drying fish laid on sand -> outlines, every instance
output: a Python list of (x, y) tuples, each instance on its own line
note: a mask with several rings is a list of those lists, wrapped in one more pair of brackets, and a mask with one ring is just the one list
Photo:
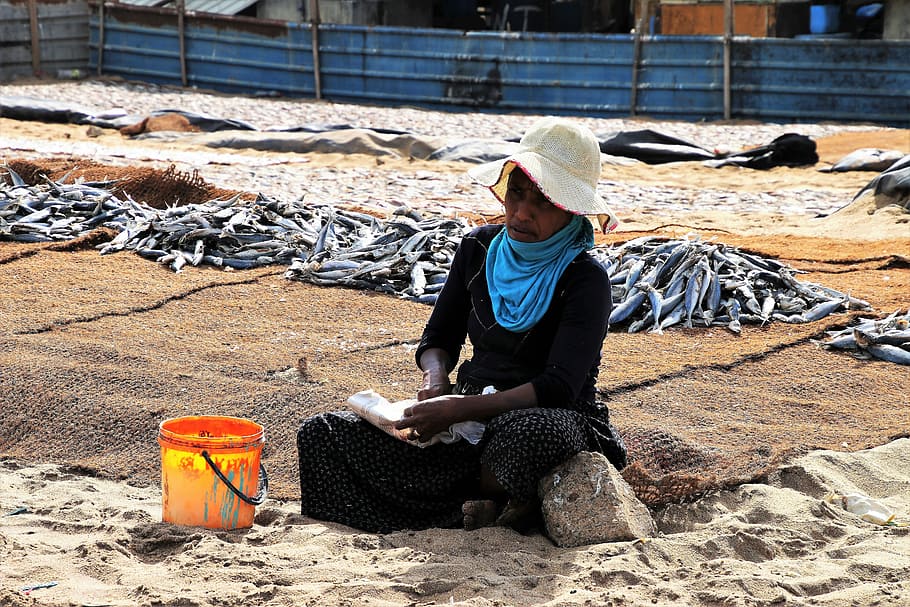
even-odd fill
[(594, 249), (593, 253), (607, 268), (611, 277), (613, 308), (610, 318), (611, 327), (626, 326), (628, 332), (648, 331), (658, 334), (668, 327), (682, 323), (684, 327), (703, 326), (723, 326), (735, 333), (740, 333), (742, 323), (764, 324), (774, 320), (790, 323), (813, 322), (837, 311), (872, 309), (869, 303), (815, 283), (798, 281), (794, 276), (798, 271), (778, 261), (766, 258), (719, 243), (707, 242), (697, 238), (669, 239), (657, 237), (642, 237), (615, 247)]
[[(260, 195), (254, 202), (233, 198), (157, 209), (131, 199), (119, 200), (99, 183), (64, 184), (65, 178), (30, 186), (8, 168), (13, 184), (0, 188), (0, 238), (30, 242), (74, 239), (101, 225), (119, 232), (111, 241), (98, 245), (101, 255), (128, 249), (177, 271), (202, 264), (232, 269), (246, 269), (276, 264), (289, 265), (284, 277), (320, 285), (374, 290), (432, 305), (445, 281), (458, 243), (471, 226), (466, 220), (424, 216), (403, 206), (386, 219), (332, 206), (283, 201)], [(818, 284), (797, 281), (795, 268), (722, 244), (687, 238), (671, 240), (645, 236), (617, 247), (595, 248), (592, 253), (606, 266), (611, 276), (613, 307), (610, 325), (626, 327), (628, 332), (646, 331), (660, 333), (669, 326), (723, 326), (738, 334), (743, 322), (764, 324), (773, 320), (791, 323), (811, 322), (841, 310), (871, 309), (866, 302)]]
[(823, 348), (849, 351), (859, 359), (877, 359), (904, 365), (910, 365), (910, 310), (904, 314), (897, 311), (882, 319), (859, 318), (854, 325), (838, 330), (827, 331), (828, 340), (816, 342)]

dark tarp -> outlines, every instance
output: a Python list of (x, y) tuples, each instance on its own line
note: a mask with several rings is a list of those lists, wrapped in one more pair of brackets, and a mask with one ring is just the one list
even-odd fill
[(601, 152), (609, 155), (635, 158), (649, 164), (658, 164), (681, 161), (702, 161), (716, 158), (714, 153), (689, 142), (648, 129), (636, 131), (622, 131), (601, 142), (600, 146)]
[(906, 155), (901, 159), (893, 164), (887, 169), (874, 178), (854, 196), (854, 200), (858, 198), (867, 191), (872, 190), (874, 195), (883, 195), (898, 199), (899, 198), (910, 198), (910, 155)]
[(816, 144), (813, 140), (806, 136), (793, 133), (787, 133), (774, 139), (771, 143), (748, 150), (719, 156), (717, 161), (708, 162), (710, 166), (716, 167), (732, 165), (755, 169), (764, 170), (779, 166), (788, 166), (792, 167), (812, 165), (817, 163), (819, 159), (816, 150)]
[[(151, 112), (150, 117), (171, 113), (180, 114), (206, 134), (221, 131), (234, 132), (233, 136), (203, 142), (213, 147), (248, 147), (262, 150), (308, 152), (328, 151), (340, 153), (390, 153), (377, 148), (388, 145), (400, 152), (419, 158), (480, 163), (504, 157), (514, 150), (516, 139), (489, 141), (464, 139), (447, 141), (440, 137), (429, 137), (381, 127), (365, 129), (345, 124), (309, 124), (265, 131), (243, 121), (197, 114), (183, 110), (164, 109)], [(681, 139), (651, 130), (624, 131), (599, 138), (601, 153), (634, 159), (650, 164), (686, 161), (701, 161), (712, 167), (733, 165), (756, 169), (767, 169), (777, 166), (804, 166), (818, 162), (814, 141), (803, 135), (788, 133), (763, 146), (740, 152), (722, 155)], [(90, 124), (104, 128), (120, 128), (140, 122), (145, 116), (129, 115), (121, 110), (95, 111), (66, 103), (24, 97), (0, 96), (0, 117), (34, 121)], [(348, 133), (343, 136), (318, 138), (311, 135)], [(154, 134), (148, 133), (137, 137), (148, 137)], [(256, 131), (243, 135), (240, 131)]]
[[(22, 120), (44, 122), (78, 124), (88, 124), (104, 128), (120, 128), (140, 122), (146, 116), (140, 115), (131, 115), (121, 110), (110, 110), (99, 112), (91, 109), (68, 103), (17, 96), (0, 96), (0, 117)], [(149, 116), (157, 116), (172, 113), (176, 113), (184, 116), (202, 131), (209, 132), (224, 130), (259, 130), (254, 126), (238, 120), (220, 118), (192, 113), (183, 110), (163, 109), (151, 112)]]

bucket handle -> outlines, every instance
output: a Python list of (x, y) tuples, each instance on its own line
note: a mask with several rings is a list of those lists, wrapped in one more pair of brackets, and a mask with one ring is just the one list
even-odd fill
[(239, 498), (246, 503), (255, 506), (261, 505), (266, 500), (268, 488), (268, 476), (265, 467), (260, 463), (259, 485), (255, 496), (250, 497), (245, 494), (234, 486), (213, 461), (206, 450), (202, 450), (201, 455), (219, 479)]

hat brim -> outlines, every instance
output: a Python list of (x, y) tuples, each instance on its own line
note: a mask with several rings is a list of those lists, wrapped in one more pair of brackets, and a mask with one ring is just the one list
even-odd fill
[[(522, 169), (552, 204), (573, 214), (582, 215), (596, 215), (603, 231), (607, 232), (619, 225), (615, 215), (605, 200), (597, 194), (596, 190), (576, 176), (569, 173), (562, 167), (534, 151), (523, 151), (498, 160), (482, 164), (468, 170), (468, 175), (478, 183), (488, 188), (500, 202), (504, 202), (508, 186), (508, 176), (516, 166)], [(543, 175), (549, 175), (550, 179), (544, 180)]]

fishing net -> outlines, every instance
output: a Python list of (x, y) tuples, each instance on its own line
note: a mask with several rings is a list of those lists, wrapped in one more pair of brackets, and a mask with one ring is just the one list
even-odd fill
[(756, 481), (765, 476), (782, 461), (784, 453), (779, 453), (773, 458), (745, 459), (739, 458), (716, 447), (702, 446), (659, 428), (633, 427), (625, 430), (623, 437), (629, 452), (629, 464), (622, 471), (622, 475), (642, 502), (653, 507), (692, 500), (710, 491), (734, 486), (742, 483)]
[[(293, 499), (299, 489), (292, 457), (296, 427), (304, 416), (335, 409), (363, 385), (376, 385), (400, 395), (411, 392), (414, 369), (411, 345), (422, 329), (427, 309), (399, 298), (298, 284), (265, 267), (232, 275), (203, 269), (174, 276), (137, 255), (99, 255), (95, 248), (113, 235), (100, 229), (80, 239), (38, 245), (4, 242), (0, 263), (7, 276), (0, 323), (10, 337), (0, 347), (0, 402), (17, 402), (0, 428), (0, 453), (78, 463), (112, 475), (156, 483), (158, 450), (149, 439), (163, 416), (227, 412), (256, 419), (271, 429), (270, 448), (264, 455), (277, 498)], [(853, 311), (812, 323), (751, 325), (737, 335), (718, 327), (674, 327), (663, 335), (616, 330), (607, 337), (598, 388), (629, 449), (629, 464), (622, 473), (642, 501), (652, 507), (692, 499), (707, 492), (761, 479), (792, 455), (813, 448), (857, 450), (908, 434), (904, 372), (889, 364), (821, 350), (812, 342), (864, 312)], [(747, 237), (724, 234), (727, 244), (811, 268), (805, 277), (844, 292), (868, 297), (877, 310), (905, 309), (910, 275), (905, 242), (856, 242), (831, 238)], [(148, 205), (189, 204), (195, 191), (203, 201), (227, 195), (207, 185), (194, 173), (113, 167), (67, 161), (8, 162), (24, 180), (59, 179), (73, 169), (66, 182), (117, 179), (121, 191)], [(306, 359), (306, 380), (293, 384), (276, 379), (278, 371)], [(629, 240), (645, 234), (626, 233), (608, 238)]]

